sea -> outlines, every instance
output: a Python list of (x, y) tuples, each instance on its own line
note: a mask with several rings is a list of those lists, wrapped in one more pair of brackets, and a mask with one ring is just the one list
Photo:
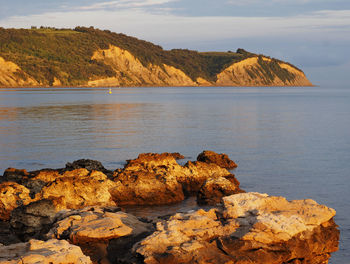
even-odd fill
[[(182, 87), (112, 88), (109, 94), (109, 88), (44, 88), (0, 89), (0, 176), (6, 168), (11, 167), (33, 170), (45, 168), (62, 168), (67, 163), (78, 159), (87, 158), (101, 161), (106, 168), (113, 169), (122, 167), (127, 159), (136, 158), (140, 153), (153, 152), (179, 152), (185, 156), (187, 160), (195, 160), (198, 154), (204, 150), (212, 150), (219, 153), (227, 153), (239, 166), (233, 172), (244, 190), (285, 197), (290, 200), (295, 199), (312, 199), (335, 209), (337, 213), (335, 219), (341, 233), (339, 251), (333, 254), (330, 263), (337, 264), (350, 264), (350, 87), (320, 87)], [(161, 207), (163, 211), (188, 209), (196, 203), (186, 201), (174, 207)]]

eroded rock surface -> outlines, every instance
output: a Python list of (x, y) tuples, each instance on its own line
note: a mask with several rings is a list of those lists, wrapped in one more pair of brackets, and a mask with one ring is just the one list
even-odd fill
[[(114, 179), (116, 186), (111, 192), (114, 199), (118, 205), (126, 205), (145, 204), (149, 205), (162, 204), (168, 204), (182, 201), (186, 195), (195, 195), (207, 179), (211, 178), (226, 177), (234, 178), (234, 175), (225, 169), (213, 163), (195, 162), (187, 162), (183, 167), (176, 162), (179, 154), (167, 153), (158, 154), (150, 153), (145, 154), (140, 154), (138, 158), (133, 160), (129, 160), (123, 169), (116, 170), (114, 174)], [(235, 185), (237, 192), (239, 192), (239, 182), (236, 180), (231, 183)]]
[(0, 246), (0, 264), (39, 264), (37, 263), (46, 264), (92, 264), (90, 258), (84, 255), (79, 247), (71, 244), (64, 240), (51, 239), (47, 241), (31, 240), (26, 243), (22, 243), (14, 244), (7, 246)]
[(21, 242), (21, 241), (16, 235), (11, 228), (11, 226), (9, 222), (7, 221), (0, 221), (0, 245), (8, 245)]
[[(197, 193), (205, 182), (207, 180), (211, 178), (225, 177), (226, 178), (235, 178), (234, 175), (227, 170), (213, 163), (206, 163), (198, 161), (193, 162), (189, 161), (182, 168), (179, 172), (175, 172), (177, 176), (177, 180), (182, 184), (185, 192), (190, 195), (196, 195)], [(239, 190), (239, 183), (236, 179), (232, 184), (236, 184), (237, 190)]]
[(45, 199), (39, 201), (33, 202), (25, 206), (20, 206), (15, 209), (12, 212), (10, 221), (11, 227), (19, 238), (24, 241), (28, 240), (31, 238), (41, 238), (42, 235), (46, 233), (54, 222), (56, 218), (56, 214), (61, 208), (57, 207), (54, 201)]
[(219, 177), (217, 178), (209, 178), (202, 186), (197, 195), (197, 202), (198, 204), (202, 204), (215, 205), (221, 202), (221, 200), (223, 197), (242, 192), (245, 192), (236, 187), (238, 186), (235, 181), (237, 179), (233, 178), (229, 178)]
[(123, 254), (127, 254), (135, 243), (150, 234), (153, 230), (153, 225), (139, 221), (135, 216), (121, 212), (119, 208), (105, 208), (93, 207), (80, 210), (73, 210), (61, 215), (50, 231), (46, 236), (50, 238), (67, 239), (72, 243), (80, 246), (85, 254), (90, 256), (93, 261), (97, 263), (115, 263), (116, 259), (120, 261), (123, 257)]
[(104, 173), (106, 173), (111, 172), (105, 168), (102, 164), (101, 162), (95, 160), (87, 159), (79, 159), (81, 160), (77, 160), (71, 163), (68, 162), (66, 165), (65, 170), (71, 171), (74, 170), (83, 168), (86, 169), (91, 172), (92, 171), (100, 171)]
[(61, 208), (74, 209), (83, 208), (89, 206), (116, 206), (109, 191), (110, 189), (114, 187), (114, 183), (108, 179), (106, 175), (101, 172), (93, 171), (90, 173), (85, 169), (77, 169), (77, 170), (65, 172), (62, 177), (59, 177), (42, 188), (41, 192), (37, 194), (36, 199), (40, 199), (61, 200)]
[[(4, 182), (13, 181), (20, 185), (29, 190), (29, 195), (33, 202), (44, 199), (53, 200), (58, 207), (69, 209), (76, 209), (91, 206), (115, 206), (138, 205), (157, 205), (177, 203), (183, 201), (186, 196), (195, 196), (207, 179), (223, 177), (229, 178), (232, 185), (229, 189), (240, 192), (239, 183), (228, 170), (216, 164), (219, 162), (205, 160), (205, 162), (197, 161), (193, 162), (189, 161), (183, 166), (179, 165), (176, 160), (185, 158), (180, 153), (145, 153), (132, 160), (128, 160), (124, 168), (109, 172), (99, 161), (84, 159), (75, 161), (71, 163), (67, 163), (66, 168), (58, 169), (44, 169), (30, 172), (12, 168), (6, 170), (0, 181)], [(225, 155), (207, 151), (208, 156), (214, 157), (227, 165), (233, 163)], [(16, 199), (17, 206), (22, 205), (20, 199)], [(11, 210), (16, 207), (15, 204)]]
[(17, 183), (13, 182), (5, 182), (0, 184), (0, 220), (8, 220), (10, 219), (10, 215), (13, 209), (17, 208), (19, 206), (28, 204), (32, 199), (29, 197), (30, 190), (23, 186)]
[(237, 165), (233, 160), (229, 159), (228, 155), (226, 154), (219, 154), (212, 151), (204, 151), (198, 155), (197, 160), (203, 162), (210, 163), (214, 163), (223, 168), (229, 169), (233, 169), (237, 167)]
[(272, 264), (293, 263), (305, 263), (320, 264), (327, 263), (331, 253), (338, 249), (339, 232), (333, 222), (334, 210), (310, 200), (288, 201), (282, 197), (271, 197), (265, 194), (253, 193), (242, 193), (223, 198), (223, 209), (213, 209), (209, 211), (199, 210), (195, 212), (175, 215), (165, 222), (158, 222), (157, 231), (142, 241), (134, 247), (134, 252), (142, 256), (146, 264), (161, 263), (268, 263)]

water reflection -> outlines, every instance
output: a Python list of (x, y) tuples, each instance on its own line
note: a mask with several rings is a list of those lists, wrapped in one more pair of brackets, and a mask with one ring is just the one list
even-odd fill
[[(122, 103), (120, 104), (93, 104), (71, 105), (54, 105), (22, 107), (1, 107), (0, 112), (1, 116), (0, 121), (0, 150), (1, 148), (0, 160), (5, 161), (26, 161), (30, 163), (34, 157), (39, 161), (34, 161), (35, 164), (41, 164), (50, 158), (59, 157), (68, 159), (78, 153), (82, 156), (90, 156), (90, 151), (126, 148), (128, 144), (130, 136), (142, 133), (144, 125), (144, 120), (154, 116), (154, 105), (133, 103), (132, 104)], [(12, 164), (6, 164), (2, 163), (2, 166), (12, 166)], [(59, 156), (59, 152), (67, 154)], [(35, 169), (30, 165), (28, 169)]]

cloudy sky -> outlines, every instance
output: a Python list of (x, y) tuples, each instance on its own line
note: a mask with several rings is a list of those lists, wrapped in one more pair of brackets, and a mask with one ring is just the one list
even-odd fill
[(142, 0), (77, 0), (73, 1), (61, 0), (0, 0), (0, 26), (7, 28), (11, 27), (50, 26), (61, 28), (80, 26), (91, 26), (123, 33), (147, 40), (160, 45), (165, 49), (184, 48), (206, 51), (216, 50), (221, 51), (234, 50), (241, 48), (257, 53), (261, 53), (288, 61), (303, 69), (313, 83), (321, 85), (346, 85), (350, 70), (350, 0)]

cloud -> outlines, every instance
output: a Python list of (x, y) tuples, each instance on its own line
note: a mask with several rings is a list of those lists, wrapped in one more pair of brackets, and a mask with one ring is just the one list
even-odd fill
[(135, 8), (141, 8), (154, 6), (168, 4), (166, 3), (177, 1), (175, 0), (120, 0), (116, 1), (110, 1), (99, 3), (94, 4), (86, 6), (82, 6), (77, 8), (79, 10), (102, 10), (102, 9), (106, 10), (122, 8), (126, 9)]
[[(16, 16), (0, 19), (0, 26), (5, 27), (28, 28), (32, 26), (51, 26), (61, 28), (73, 28), (77, 26), (92, 26), (102, 29), (108, 29), (115, 32), (120, 32), (153, 42), (168, 48), (187, 48), (205, 50), (231, 50), (242, 47), (257, 53), (263, 53), (286, 60), (301, 67), (307, 66), (317, 68), (316, 66), (339, 65), (350, 60), (347, 50), (350, 45), (350, 10), (325, 10), (307, 13), (300, 15), (281, 17), (206, 16), (197, 17), (191, 16), (180, 16), (169, 12), (168, 6), (163, 6), (159, 3), (167, 3), (171, 0), (152, 0), (146, 1), (126, 0), (101, 3), (97, 6), (92, 5), (88, 8), (63, 12), (48, 12), (36, 15)], [(166, 8), (161, 12), (155, 12), (155, 8)], [(114, 4), (114, 8), (108, 8), (109, 4)], [(150, 13), (147, 7), (152, 7)]]
[(236, 6), (244, 6), (260, 4), (265, 5), (284, 4), (307, 4), (313, 2), (317, 2), (320, 0), (268, 0), (270, 1), (262, 0), (229, 0), (225, 3)]
[[(146, 12), (141, 9), (120, 9), (112, 11), (100, 10), (87, 10), (77, 10), (69, 12), (51, 12), (38, 15), (9, 17), (0, 21), (0, 26), (7, 27), (29, 27), (32, 25), (44, 25), (60, 27), (74, 27), (78, 25), (94, 26), (128, 34), (158, 42), (176, 42), (180, 39), (187, 39), (193, 41), (200, 41), (214, 39), (221, 39), (255, 37), (257, 38), (262, 37), (267, 38), (271, 36), (289, 36), (293, 35), (305, 38), (323, 38), (336, 37), (342, 39), (350, 39), (350, 10), (334, 11), (330, 10), (318, 11), (303, 15), (284, 17), (209, 17), (182, 17), (171, 14), (150, 13)], [(136, 1), (124, 0), (117, 3), (137, 7), (141, 1)], [(147, 1), (142, 1), (144, 6), (167, 1), (165, 0), (151, 0)]]

